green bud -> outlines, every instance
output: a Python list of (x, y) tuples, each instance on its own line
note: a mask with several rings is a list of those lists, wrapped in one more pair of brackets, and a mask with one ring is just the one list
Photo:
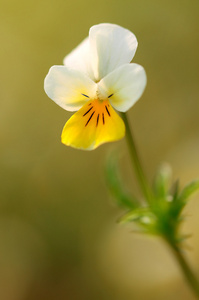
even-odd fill
[(162, 198), (166, 198), (166, 197), (168, 193), (168, 188), (169, 190), (172, 175), (172, 171), (170, 165), (166, 163), (163, 163), (159, 168), (156, 174), (153, 187), (154, 187), (154, 192), (156, 197), (161, 199)]

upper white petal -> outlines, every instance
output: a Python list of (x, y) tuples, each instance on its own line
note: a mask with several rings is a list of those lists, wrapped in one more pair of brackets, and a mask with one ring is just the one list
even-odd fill
[[(64, 66), (54, 66), (50, 68), (49, 72), (46, 77), (44, 83), (44, 88), (47, 95), (60, 106), (65, 109), (69, 111), (76, 111), (80, 109), (86, 102), (90, 100), (88, 97), (94, 98), (96, 94), (97, 84), (91, 80), (88, 76), (83, 73), (73, 69), (68, 68)], [(83, 96), (85, 95), (89, 97)]]
[(130, 62), (135, 54), (138, 43), (136, 38), (134, 34), (128, 30), (120, 26), (112, 24), (100, 24), (94, 26), (90, 28), (89, 37), (91, 50), (92, 66), (96, 82), (98, 81), (115, 69), (121, 65)]
[(127, 111), (130, 107), (134, 105), (136, 101), (140, 98), (143, 92), (146, 85), (146, 75), (145, 71), (143, 67), (137, 64), (126, 64), (121, 66), (109, 74), (101, 80), (98, 84), (98, 89), (103, 96), (104, 97), (105, 93), (107, 97), (112, 95), (109, 99), (112, 106), (119, 111), (123, 112)]
[(63, 61), (65, 66), (78, 70), (87, 74), (90, 78), (94, 80), (94, 76), (93, 71), (91, 65), (90, 43), (90, 42), (88, 37), (82, 41), (76, 48), (65, 57)]

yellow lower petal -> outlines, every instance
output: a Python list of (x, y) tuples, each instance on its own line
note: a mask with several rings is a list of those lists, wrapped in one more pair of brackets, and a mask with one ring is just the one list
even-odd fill
[(94, 100), (88, 102), (77, 112), (68, 120), (63, 129), (61, 138), (63, 144), (76, 148), (88, 150), (92, 150), (104, 143), (118, 140), (125, 136), (125, 126), (123, 121), (120, 116), (116, 113), (107, 100), (105, 101)]

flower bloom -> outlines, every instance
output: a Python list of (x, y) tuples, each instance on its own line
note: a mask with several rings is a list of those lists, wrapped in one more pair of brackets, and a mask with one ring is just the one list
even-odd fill
[(45, 79), (44, 86), (45, 91), (50, 98), (60, 106), (66, 110), (71, 111), (76, 111), (64, 126), (61, 138), (63, 143), (78, 149), (92, 150), (104, 143), (121, 139), (125, 134), (125, 126), (123, 120), (115, 111), (126, 112), (129, 108), (133, 106), (143, 93), (146, 83), (146, 75), (143, 67), (134, 63), (130, 63), (135, 54), (138, 43), (134, 34), (128, 30), (113, 24), (99, 24), (90, 28), (89, 37), (82, 41), (79, 46), (64, 58), (64, 66), (55, 66), (51, 67)]

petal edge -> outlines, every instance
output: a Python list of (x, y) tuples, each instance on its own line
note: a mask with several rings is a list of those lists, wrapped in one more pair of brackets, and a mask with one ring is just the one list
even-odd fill
[(101, 24), (92, 26), (89, 32), (89, 37), (92, 56), (92, 65), (95, 77), (97, 81), (101, 79), (109, 73), (121, 65), (126, 63), (130, 63), (135, 54), (137, 47), (138, 43), (136, 38), (134, 34), (130, 31), (118, 25), (106, 23)]
[(141, 96), (144, 91), (146, 85), (147, 79), (145, 71), (143, 67), (137, 64), (131, 63), (133, 64), (126, 64), (118, 68), (109, 74), (105, 77), (99, 82), (98, 86), (102, 91), (108, 95), (113, 95), (109, 99), (112, 106), (117, 110), (121, 112), (125, 112), (133, 106)]
[(44, 83), (44, 89), (46, 93), (53, 101), (66, 110), (71, 111), (76, 111), (82, 107), (89, 99), (89, 97), (93, 97), (96, 93), (97, 85), (85, 74), (76, 70), (68, 68), (64, 66), (54, 66), (50, 68), (49, 72), (46, 77)]

